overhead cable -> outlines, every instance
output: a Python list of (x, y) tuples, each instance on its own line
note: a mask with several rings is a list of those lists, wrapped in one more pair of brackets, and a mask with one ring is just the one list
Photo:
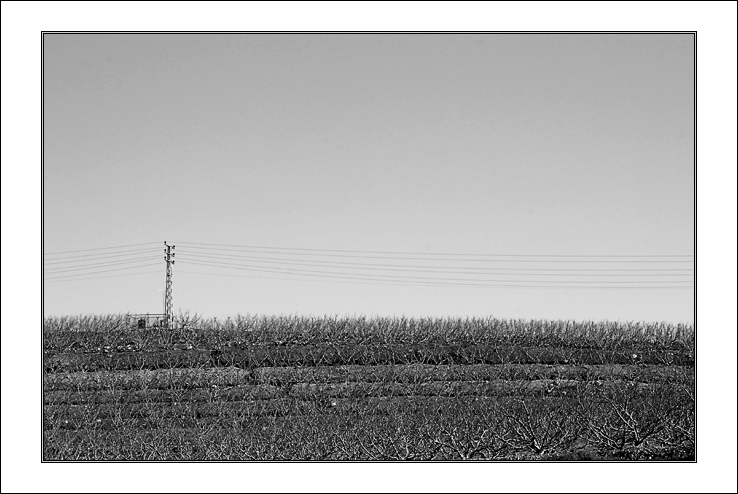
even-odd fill
[(97, 268), (116, 265), (136, 263), (138, 262), (158, 259), (158, 257), (149, 256), (143, 257), (125, 260), (113, 261), (108, 261), (100, 263), (95, 263), (78, 266), (67, 266), (44, 268), (44, 272), (51, 273), (55, 273), (75, 271), (94, 269), (99, 269)]
[(84, 262), (93, 260), (117, 257), (124, 257), (144, 253), (149, 253), (160, 252), (160, 248), (148, 248), (146, 249), (141, 249), (117, 252), (115, 253), (100, 253), (76, 255), (64, 256), (44, 259), (44, 264), (58, 264), (65, 263)]
[[(570, 260), (560, 259), (530, 259), (530, 257), (552, 257), (550, 256), (520, 256), (526, 259), (497, 259), (483, 258), (469, 259), (465, 258), (452, 260), (455, 262), (478, 262), (501, 263), (594, 263), (602, 264), (619, 263), (692, 263), (695, 261), (689, 260), (668, 260), (664, 259), (654, 260), (633, 260), (625, 259), (607, 260), (575, 258)], [(309, 253), (291, 253), (285, 252), (280, 255), (309, 256), (343, 258), (386, 259), (403, 260), (409, 260), (430, 261), (439, 260), (428, 257), (399, 257), (392, 255), (378, 255), (380, 256), (369, 255), (335, 254), (331, 253), (324, 254), (311, 252)], [(265, 253), (275, 255), (278, 254), (270, 251), (256, 250), (230, 249), (218, 249), (219, 250), (242, 252), (250, 252)], [(206, 249), (199, 247), (189, 247), (187, 251), (195, 252), (208, 253)], [(446, 258), (444, 260), (448, 261), (452, 259)], [(428, 254), (429, 256), (438, 254)]]
[(134, 273), (130, 273), (114, 275), (110, 275), (94, 277), (80, 278), (69, 278), (61, 277), (57, 279), (48, 280), (44, 280), (44, 283), (52, 283), (69, 282), (91, 280), (110, 278), (123, 277), (136, 276), (144, 274), (160, 274), (160, 271), (148, 271)]
[[(406, 272), (450, 274), (505, 274), (525, 276), (548, 276), (633, 277), (658, 277), (691, 276), (691, 271), (686, 269), (689, 273), (665, 273), (665, 269), (658, 273), (648, 272), (644, 274), (629, 273), (607, 274), (591, 274), (592, 270), (586, 274), (580, 274), (582, 270), (569, 274), (566, 269), (549, 270), (543, 269), (497, 268), (438, 266), (440, 267), (425, 265), (421, 266), (386, 264), (347, 263), (328, 261), (275, 260), (271, 258), (267, 260), (258, 260), (262, 258), (235, 258), (239, 261), (255, 259), (251, 262), (262, 264), (274, 264), (279, 265), (315, 267), (328, 267), (336, 269), (400, 272)], [(180, 260), (195, 260), (217, 262), (235, 265), (230, 258), (185, 252), (180, 252)], [(520, 274), (514, 271), (527, 271)], [(553, 273), (540, 271), (555, 271)]]
[[(331, 277), (334, 278), (340, 278), (341, 281), (321, 279), (313, 279), (297, 278), (285, 275), (280, 277), (270, 277), (255, 275), (243, 275), (219, 273), (208, 273), (184, 270), (178, 270), (178, 273), (212, 276), (239, 277), (239, 278), (280, 280), (283, 281), (299, 281), (329, 283), (370, 285), (397, 286), (429, 286), (483, 288), (529, 288), (552, 289), (647, 289), (692, 289), (694, 285), (642, 286), (598, 286), (546, 285), (515, 284), (517, 285), (454, 283), (421, 282), (409, 281), (367, 281), (363, 278), (341, 277)], [(310, 276), (308, 275), (296, 275), (299, 276)]]
[(66, 278), (82, 276), (85, 276), (93, 274), (104, 273), (118, 271), (136, 269), (144, 267), (155, 266), (160, 266), (160, 263), (155, 263), (144, 264), (139, 266), (124, 267), (113, 269), (86, 273), (74, 274), (67, 274), (62, 276), (56, 277), (52, 277), (44, 278), (45, 281), (50, 280)]
[(222, 250), (230, 250), (223, 247), (236, 247), (244, 249), (296, 250), (300, 251), (323, 252), (363, 253), (380, 254), (430, 255), (447, 256), (466, 256), (489, 257), (556, 257), (579, 258), (632, 258), (636, 257), (657, 258), (675, 257), (686, 258), (691, 258), (695, 255), (682, 254), (676, 255), (652, 255), (648, 254), (640, 255), (573, 255), (551, 254), (486, 254), (456, 253), (420, 252), (384, 251), (359, 250), (327, 249), (257, 246), (185, 242), (177, 242), (181, 244), (195, 246), (208, 246)]
[(97, 251), (102, 250), (110, 250), (123, 248), (128, 247), (132, 247), (146, 245), (160, 244), (160, 242), (144, 242), (146, 243), (132, 244), (115, 246), (107, 247), (94, 248), (90, 249), (84, 249), (65, 251), (60, 251), (54, 252), (44, 253), (44, 255), (54, 255), (70, 253), (83, 252)]
[[(262, 266), (224, 264), (220, 263), (196, 261), (182, 258), (180, 262), (191, 264), (213, 267), (248, 270), (251, 271), (292, 274), (298, 274), (307, 276), (330, 277), (344, 277), (348, 274), (352, 276), (360, 276), (364, 279), (386, 279), (434, 281), (492, 282), (518, 283), (522, 280), (477, 279), (459, 278), (439, 278), (408, 276), (378, 275), (365, 274), (343, 273), (331, 271), (323, 272), (310, 270), (298, 269), (266, 268)], [(616, 284), (641, 284), (672, 283), (677, 281), (602, 281), (599, 283)], [(574, 284), (596, 283), (592, 281), (581, 281), (559, 280), (555, 281), (543, 280), (525, 280), (530, 283), (551, 283)], [(685, 283), (690, 281), (686, 280), (681, 282)]]

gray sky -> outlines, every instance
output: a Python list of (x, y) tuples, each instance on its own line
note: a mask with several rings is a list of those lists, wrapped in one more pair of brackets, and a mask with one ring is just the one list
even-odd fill
[[(419, 267), (534, 269), (505, 274), (431, 274), (427, 272), (346, 270), (351, 280), (187, 264), (197, 253), (218, 256), (273, 255), (218, 250), (186, 243), (425, 253), (614, 256), (694, 254), (694, 43), (693, 35), (483, 34), (230, 34), (154, 35), (48, 34), (44, 36), (44, 253), (148, 243), (157, 266), (91, 274), (92, 279), (73, 280), (63, 264), (45, 264), (44, 315), (160, 311), (164, 279), (163, 240), (177, 245), (174, 272), (174, 308), (214, 316), (255, 313), (400, 315), (694, 321), (694, 289), (623, 289), (484, 287), (347, 283), (369, 275), (494, 280), (600, 281), (610, 287), (625, 281), (692, 280), (691, 270), (678, 277), (631, 276), (629, 269), (692, 269), (693, 263), (563, 263), (561, 258), (517, 258), (525, 263), (473, 255), (466, 261), (430, 254), (422, 261), (357, 258), (280, 256), (292, 262), (374, 262)], [(549, 269), (618, 269), (616, 278), (588, 270), (589, 277), (551, 277)], [(270, 263), (262, 267), (334, 272), (337, 267)], [(72, 259), (62, 254), (45, 256), (48, 263)], [(244, 265), (247, 261), (221, 257), (219, 262)]]

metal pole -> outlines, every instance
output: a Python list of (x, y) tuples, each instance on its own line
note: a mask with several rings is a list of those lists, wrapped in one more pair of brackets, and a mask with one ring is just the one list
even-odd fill
[(176, 255), (170, 252), (175, 249), (175, 246), (170, 246), (164, 241), (165, 247), (166, 274), (165, 297), (164, 307), (165, 319), (164, 324), (167, 329), (171, 328), (172, 308), (172, 271), (171, 266), (176, 262), (172, 259)]

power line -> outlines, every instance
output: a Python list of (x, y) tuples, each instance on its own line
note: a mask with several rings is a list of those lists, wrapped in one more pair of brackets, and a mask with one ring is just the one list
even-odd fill
[[(693, 271), (693, 268), (666, 268), (652, 269), (646, 268), (630, 269), (618, 268), (614, 269), (600, 268), (589, 269), (585, 268), (566, 268), (562, 269), (552, 268), (508, 268), (496, 267), (492, 268), (470, 267), (465, 267), (465, 269), (474, 269), (485, 270), (489, 269), (523, 271), (527, 270), (538, 271), (613, 271), (621, 272), (650, 271)], [(400, 264), (363, 263), (351, 262), (315, 260), (305, 261), (293, 259), (287, 259), (283, 262), (291, 262), (289, 261), (320, 264), (341, 265), (374, 266), (397, 267), (404, 267), (408, 266), (419, 267), (444, 268), (454, 268), (457, 266), (440, 266)], [(214, 254), (207, 254), (199, 252), (185, 252), (189, 255), (222, 259), (268, 260), (282, 261), (284, 259), (277, 257), (251, 256), (232, 255), (216, 253)], [(435, 261), (454, 262), (460, 260), (446, 259), (421, 259), (424, 261)]]
[[(315, 260), (311, 259), (307, 260), (303, 260), (291, 258), (258, 256), (249, 256), (217, 253), (209, 253), (198, 251), (186, 251), (186, 254), (201, 257), (206, 257), (222, 259), (244, 260), (269, 260), (289, 262), (300, 262), (320, 264), (341, 265), (370, 266), (401, 267), (411, 266), (416, 267), (447, 268), (456, 268), (459, 266), (438, 266), (407, 264), (386, 264), (378, 263), (335, 261)], [(635, 269), (619, 268), (612, 269), (604, 268), (566, 268), (562, 269), (552, 268), (508, 268), (496, 267), (492, 268), (470, 267), (465, 267), (465, 269), (485, 269), (508, 270), (575, 271), (688, 271), (692, 271), (692, 268), (660, 268), (656, 269), (648, 268), (639, 268)], [(404, 260), (421, 261), (458, 262), (462, 261), (466, 262), (469, 260), (463, 259), (430, 259), (398, 258)], [(269, 253), (278, 256), (283, 254), (277, 253)], [(490, 262), (487, 260), (479, 260), (479, 262)], [(303, 255), (301, 254), (284, 254), (286, 255)], [(609, 261), (601, 261), (605, 263)]]
[(44, 264), (56, 264), (80, 262), (116, 257), (123, 257), (143, 253), (159, 252), (159, 248), (148, 248), (146, 249), (142, 249), (126, 251), (122, 251), (117, 253), (111, 254), (106, 253), (65, 256), (44, 260)]
[[(208, 254), (185, 252), (185, 259), (192, 257), (198, 260), (226, 260), (251, 261), (264, 264), (295, 265), (313, 267), (333, 267), (339, 269), (351, 269), (385, 271), (397, 271), (460, 274), (477, 274), (475, 271), (484, 271), (478, 274), (507, 274), (554, 276), (620, 276), (633, 277), (656, 276), (688, 276), (692, 274), (666, 273), (669, 271), (685, 271), (692, 273), (693, 269), (681, 269), (677, 268), (665, 269), (637, 269), (633, 270), (623, 269), (572, 269), (519, 268), (480, 267), (468, 266), (461, 267), (455, 266), (443, 266), (421, 265), (364, 263), (332, 261), (284, 259), (255, 256), (235, 256), (216, 254)], [(609, 273), (616, 272), (620, 274), (577, 274), (584, 271), (591, 273), (602, 271)], [(632, 273), (646, 270), (647, 274), (634, 274)], [(527, 271), (533, 273), (513, 273), (517, 271)], [(557, 274), (549, 274), (540, 272), (553, 272)], [(575, 274), (567, 274), (571, 271), (575, 271)], [(653, 272), (665, 273), (666, 274), (654, 274)], [(631, 274), (621, 274), (627, 271)]]
[(137, 246), (158, 244), (160, 242), (145, 242), (147, 243), (132, 244), (116, 246), (109, 247), (105, 247), (89, 249), (85, 249), (65, 251), (61, 251), (48, 253), (44, 253), (44, 255), (53, 255), (70, 253), (83, 252), (87, 252), (101, 250), (109, 250), (122, 248), (129, 247), (133, 247)]
[(136, 276), (144, 274), (151, 274), (155, 273), (160, 274), (160, 271), (144, 271), (144, 272), (113, 275), (101, 276), (97, 277), (81, 278), (72, 278), (68, 279), (64, 277), (60, 277), (59, 279), (48, 280), (44, 280), (44, 283), (54, 283), (67, 282), (80, 281), (100, 279), (121, 277)]
[(312, 279), (296, 278), (288, 276), (276, 277), (271, 277), (248, 275), (241, 275), (218, 273), (206, 273), (194, 271), (178, 270), (178, 273), (245, 278), (254, 279), (264, 279), (286, 281), (301, 281), (327, 283), (350, 284), (391, 286), (432, 286), (482, 288), (524, 288), (557, 289), (655, 289), (663, 290), (664, 289), (692, 289), (694, 285), (689, 285), (679, 286), (675, 285), (663, 286), (570, 286), (548, 285), (509, 285), (487, 284), (417, 282), (407, 281), (351, 281), (354, 280), (363, 280), (360, 278), (343, 277), (340, 281), (320, 279)]
[(152, 266), (159, 265), (159, 263), (149, 263), (151, 264), (146, 264), (139, 266), (125, 267), (107, 270), (93, 272), (87, 273), (74, 274), (70, 274), (58, 277), (45, 278), (44, 281), (49, 280), (61, 279), (81, 276), (85, 276), (89, 275), (109, 272), (126, 270), (135, 269)]
[[(212, 248), (231, 247), (236, 247), (244, 249), (296, 250), (300, 251), (323, 252), (363, 253), (378, 254), (428, 255), (447, 256), (467, 256), (490, 257), (547, 257), (588, 258), (633, 258), (637, 257), (644, 258), (656, 258), (677, 257), (682, 258), (686, 257), (691, 258), (695, 255), (570, 255), (548, 254), (476, 254), (464, 253), (412, 252), (390, 251), (353, 250), (335, 249), (294, 248), (290, 247), (256, 246), (186, 242), (178, 242), (182, 244), (196, 246), (200, 245), (211, 246)], [(232, 250), (230, 249), (219, 249), (222, 250)]]
[[(185, 260), (184, 263), (211, 267), (237, 269), (262, 272), (294, 274), (309, 276), (340, 278), (350, 275), (354, 277), (361, 276), (359, 279), (379, 280), (385, 280), (389, 278), (397, 280), (446, 281), (480, 282), (511, 283), (520, 283), (522, 280), (492, 280), (490, 279), (482, 280), (462, 278), (437, 278), (408, 276), (378, 275), (332, 272), (322, 272), (309, 270), (297, 269), (265, 268), (262, 266), (241, 265)], [(638, 284), (674, 283), (679, 282), (686, 283), (691, 281), (687, 280), (663, 281), (601, 281), (598, 283), (619, 284)], [(541, 280), (525, 280), (529, 283), (551, 283), (574, 284), (597, 283), (592, 281), (582, 281), (560, 280), (555, 281)]]
[[(666, 260), (662, 259), (658, 260), (600, 260), (576, 258), (571, 260), (557, 259), (547, 259), (543, 260), (527, 259), (453, 259), (454, 262), (482, 262), (505, 263), (597, 263), (601, 264), (618, 263), (692, 263), (695, 261), (685, 260)], [(352, 258), (381, 259), (408, 260), (430, 261), (441, 260), (427, 257), (409, 257), (357, 255), (343, 254), (297, 253), (276, 253), (270, 251), (218, 248), (214, 250), (220, 250), (240, 252), (250, 252), (265, 253), (275, 255), (289, 255)], [(200, 247), (190, 247), (190, 249), (202, 249), (191, 252), (200, 252), (204, 249), (207, 254), (207, 249)]]
[[(567, 264), (589, 263), (601, 265), (667, 263), (675, 264), (694, 263), (694, 255), (571, 255), (549, 254), (474, 254), (295, 248), (181, 242), (188, 247), (181, 262), (211, 268), (247, 271), (251, 273), (273, 273), (280, 277), (180, 271), (192, 274), (285, 280), (380, 285), (521, 288), (624, 289), (693, 289), (693, 269), (673, 267), (662, 268), (646, 267), (641, 268), (613, 267), (590, 268), (502, 267), (485, 263), (522, 263), (546, 266), (552, 263)], [(155, 263), (139, 264), (159, 257), (130, 257), (139, 254), (157, 252), (157, 248), (119, 250), (158, 243), (149, 242), (98, 248), (47, 253), (43, 256), (57, 256), (44, 261), (45, 282), (81, 281), (153, 273), (157, 271), (100, 276), (90, 276), (111, 272), (135, 270), (159, 264)], [(167, 283), (171, 294), (171, 267), (174, 257), (166, 243)], [(396, 259), (399, 263), (365, 262), (372, 259)], [(395, 273), (427, 273), (441, 276), (413, 276), (406, 274), (386, 274)], [(506, 279), (477, 278), (481, 276), (507, 275)], [(623, 281), (608, 279), (614, 277), (639, 278)], [(470, 275), (474, 278), (458, 278), (444, 275)], [(364, 262), (339, 261), (343, 258), (353, 258)], [(598, 278), (590, 280), (562, 279), (582, 277)], [(520, 277), (555, 278), (551, 279), (520, 279)], [(99, 270), (110, 266), (122, 266), (111, 269)]]
[(139, 258), (115, 261), (108, 261), (100, 263), (96, 263), (79, 266), (64, 266), (60, 267), (44, 268), (44, 272), (55, 273), (95, 269), (102, 267), (140, 262), (142, 261), (158, 259), (158, 256), (154, 257), (150, 256)]

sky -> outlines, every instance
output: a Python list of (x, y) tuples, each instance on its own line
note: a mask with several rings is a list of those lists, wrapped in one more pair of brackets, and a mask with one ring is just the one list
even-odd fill
[(693, 279), (695, 234), (695, 37), (690, 34), (44, 34), (43, 39), (43, 316), (86, 314), (161, 312), (165, 278), (164, 241), (175, 246), (172, 270), (174, 311), (221, 317), (239, 314), (358, 315), (694, 322)]

